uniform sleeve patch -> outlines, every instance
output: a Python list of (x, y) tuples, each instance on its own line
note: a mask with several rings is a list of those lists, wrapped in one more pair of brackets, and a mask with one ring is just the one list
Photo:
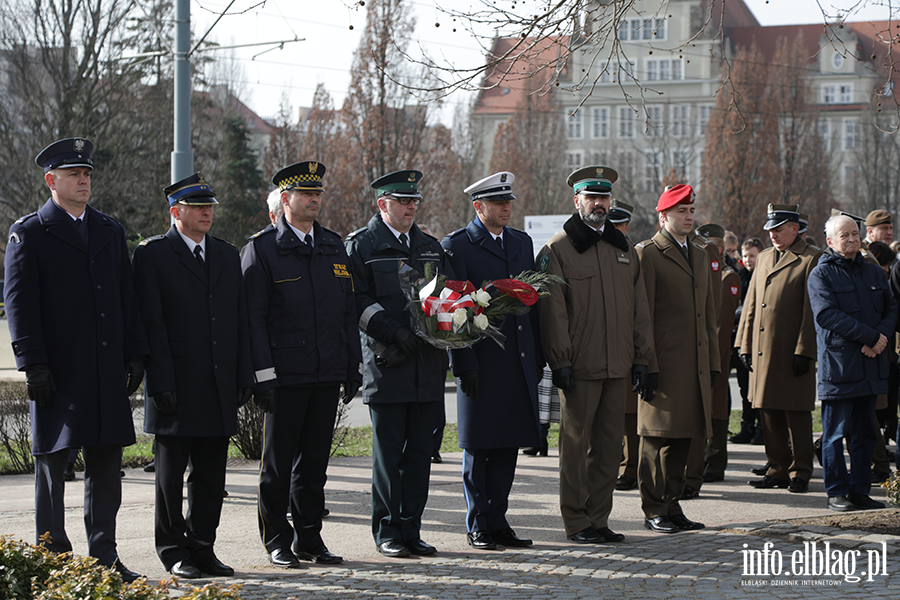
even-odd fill
[(550, 259), (549, 254), (543, 254), (539, 259), (539, 268), (540, 272), (546, 272), (548, 268), (550, 263)]
[(733, 296), (735, 296), (739, 295), (739, 286), (730, 286), (730, 291)]
[(719, 261), (715, 260), (711, 261), (711, 268), (713, 272), (718, 272), (720, 267), (719, 265)]

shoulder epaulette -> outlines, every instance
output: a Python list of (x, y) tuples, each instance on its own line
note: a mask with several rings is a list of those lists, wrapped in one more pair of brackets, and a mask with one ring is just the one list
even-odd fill
[(147, 245), (152, 242), (164, 239), (166, 235), (162, 234), (153, 236), (143, 239), (137, 246), (143, 246)]
[(641, 242), (635, 245), (635, 248), (643, 248), (650, 244), (653, 241), (649, 239)]
[(23, 216), (16, 220), (14, 224), (20, 224), (33, 217), (37, 215), (36, 211), (29, 214)]
[(367, 226), (354, 231), (347, 235), (346, 240), (350, 240), (358, 236), (362, 233), (368, 230)]
[(236, 246), (229, 241), (215, 236), (210, 235), (210, 237), (211, 237), (216, 240), (224, 243), (237, 249)]
[(446, 235), (447, 238), (452, 238), (458, 235), (459, 235), (465, 231), (465, 228), (460, 228)]
[(275, 231), (273, 227), (269, 226), (257, 232), (249, 237), (248, 240), (251, 240), (256, 238), (267, 232), (271, 231)]

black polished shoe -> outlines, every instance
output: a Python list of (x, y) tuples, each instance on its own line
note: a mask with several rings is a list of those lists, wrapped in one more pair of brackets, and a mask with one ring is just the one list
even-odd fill
[(268, 558), (270, 563), (277, 567), (286, 568), (299, 568), (301, 564), (295, 555), (287, 548), (279, 548), (269, 553)]
[(491, 531), (490, 535), (494, 542), (498, 545), (510, 547), (527, 547), (532, 545), (533, 541), (530, 539), (518, 537), (510, 526), (504, 529)]
[(675, 533), (682, 530), (674, 524), (668, 516), (658, 516), (656, 517), (645, 519), (644, 527), (650, 530), (659, 533)]
[(467, 540), (469, 545), (475, 549), (484, 550), (492, 550), (496, 549), (496, 544), (489, 532), (485, 531), (479, 532), (471, 532), (467, 533)]
[(202, 560), (193, 560), (194, 564), (199, 571), (204, 574), (216, 577), (229, 577), (234, 575), (234, 569), (231, 567), (224, 564), (214, 555)]
[(638, 480), (634, 478), (624, 475), (620, 475), (617, 479), (615, 486), (615, 490), (623, 491), (635, 489), (638, 485)]
[(700, 490), (694, 488), (689, 485), (685, 485), (680, 500), (686, 500), (693, 499), (699, 497), (700, 493)]
[[(873, 469), (871, 473), (871, 483), (876, 484), (880, 484), (886, 481), (891, 478), (891, 473), (882, 471), (875, 470)], [(74, 473), (73, 476), (74, 479)]]
[(155, 472), (155, 460), (149, 463), (143, 467), (143, 471), (146, 472), (151, 473)]
[(76, 477), (73, 463), (68, 463), (64, 472), (64, 481), (68, 482), (73, 481), (77, 478)]
[(548, 441), (545, 437), (541, 443), (541, 445), (536, 447), (526, 448), (522, 450), (522, 454), (532, 456), (540, 456), (544, 457), (548, 456)]
[(422, 556), (435, 554), (437, 551), (435, 547), (426, 543), (419, 538), (418, 538), (404, 542), (404, 544), (411, 554)]
[(681, 530), (688, 531), (703, 529), (706, 526), (702, 523), (691, 521), (682, 514), (679, 515), (669, 516), (669, 521)]
[(431, 463), (436, 464), (440, 464), (443, 462), (440, 454), (439, 451), (435, 450), (432, 453), (431, 459)]
[(120, 576), (124, 583), (131, 583), (144, 576), (129, 569), (117, 558), (115, 562), (111, 568), (115, 570)]
[(612, 543), (624, 541), (625, 535), (614, 532), (607, 527), (603, 527), (596, 530), (597, 533), (602, 537), (604, 542)]
[(766, 463), (764, 466), (756, 468), (752, 468), (751, 471), (754, 475), (765, 476), (771, 464), (772, 463)]
[(570, 540), (582, 544), (589, 544), (600, 543), (606, 541), (594, 527), (588, 527), (574, 534), (566, 536)]
[(184, 559), (174, 563), (170, 568), (166, 569), (173, 575), (180, 578), (189, 579), (197, 579), (201, 578), (201, 572), (193, 562), (189, 559)]
[(843, 512), (847, 512), (857, 510), (857, 507), (845, 496), (837, 496), (833, 497), (828, 497), (827, 504), (827, 508), (834, 511)]
[(395, 558), (408, 557), (410, 553), (406, 546), (400, 540), (389, 540), (376, 546), (379, 553), (387, 557)]
[(877, 501), (865, 494), (855, 493), (850, 492), (847, 496), (847, 498), (856, 508), (864, 510), (885, 508), (885, 504), (883, 502)]
[(716, 475), (708, 471), (703, 473), (703, 482), (708, 483), (713, 482), (724, 481), (724, 475)]
[(790, 480), (789, 488), (787, 488), (789, 492), (796, 493), (807, 493), (809, 490), (809, 483), (798, 478), (799, 477), (795, 477)]
[(298, 559), (321, 564), (338, 564), (342, 562), (343, 558), (330, 552), (324, 544), (315, 548), (304, 550), (294, 550), (294, 554)]
[(328, 517), (330, 514), (330, 510), (326, 508), (324, 508), (321, 517), (323, 518)]
[(776, 478), (770, 476), (766, 476), (761, 479), (748, 481), (748, 485), (758, 489), (763, 489), (782, 488), (780, 489), (788, 488), (790, 484), (789, 480), (776, 479)]

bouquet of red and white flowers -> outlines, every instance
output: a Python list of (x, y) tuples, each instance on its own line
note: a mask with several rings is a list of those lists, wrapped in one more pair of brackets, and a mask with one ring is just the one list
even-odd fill
[(441, 349), (457, 349), (470, 347), (487, 336), (504, 348), (505, 336), (498, 330), (506, 316), (525, 315), (540, 297), (549, 296), (549, 285), (553, 283), (565, 283), (561, 277), (527, 270), (513, 279), (502, 279), (484, 283), (478, 289), (469, 281), (450, 280), (428, 268), (424, 277), (405, 265), (401, 270), (401, 284), (410, 303), (411, 322), (415, 332), (431, 345)]

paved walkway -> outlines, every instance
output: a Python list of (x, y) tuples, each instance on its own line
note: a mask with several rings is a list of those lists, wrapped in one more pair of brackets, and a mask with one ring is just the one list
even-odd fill
[[(617, 492), (610, 525), (627, 536), (624, 544), (581, 547), (565, 539), (558, 511), (557, 457), (521, 457), (509, 515), (516, 533), (536, 540), (529, 550), (474, 551), (465, 544), (464, 503), (460, 480), (461, 454), (448, 454), (443, 464), (433, 466), (429, 503), (424, 517), (423, 538), (440, 549), (435, 557), (387, 560), (376, 552), (370, 530), (370, 458), (333, 459), (330, 467), (326, 503), (332, 514), (325, 521), (323, 535), (330, 549), (346, 559), (337, 567), (308, 566), (287, 572), (270, 566), (258, 537), (255, 505), (257, 464), (239, 461), (229, 467), (226, 498), (216, 546), (218, 556), (237, 570), (235, 578), (217, 581), (224, 584), (241, 583), (243, 599), (290, 598), (339, 600), (345, 598), (406, 598), (450, 600), (492, 598), (559, 600), (582, 598), (743, 598), (753, 594), (766, 598), (897, 597), (900, 589), (899, 538), (844, 534), (825, 528), (792, 529), (765, 521), (827, 514), (821, 472), (817, 469), (809, 494), (791, 494), (783, 490), (756, 490), (746, 485), (750, 468), (765, 462), (761, 447), (728, 445), (731, 455), (726, 481), (704, 485), (700, 498), (683, 503), (687, 516), (708, 524), (704, 531), (665, 536), (644, 530), (638, 491)], [(153, 550), (153, 475), (127, 469), (118, 523), (119, 554), (126, 565), (157, 580), (166, 575)], [(879, 575), (856, 582), (835, 575), (792, 575), (792, 553), (805, 551), (804, 542), (816, 541), (820, 550), (826, 540), (848, 566), (855, 557), (854, 573), (869, 572), (868, 559), (886, 553), (886, 566), (879, 565)], [(33, 539), (33, 480), (31, 476), (0, 476), (0, 531), (29, 541)], [(80, 506), (83, 489), (80, 478), (66, 487), (68, 530), (77, 553), (86, 553)], [(745, 568), (745, 551), (763, 551), (769, 541), (767, 565), (777, 566), (773, 557), (782, 555), (781, 575), (758, 577)], [(883, 496), (880, 487), (872, 495)]]

